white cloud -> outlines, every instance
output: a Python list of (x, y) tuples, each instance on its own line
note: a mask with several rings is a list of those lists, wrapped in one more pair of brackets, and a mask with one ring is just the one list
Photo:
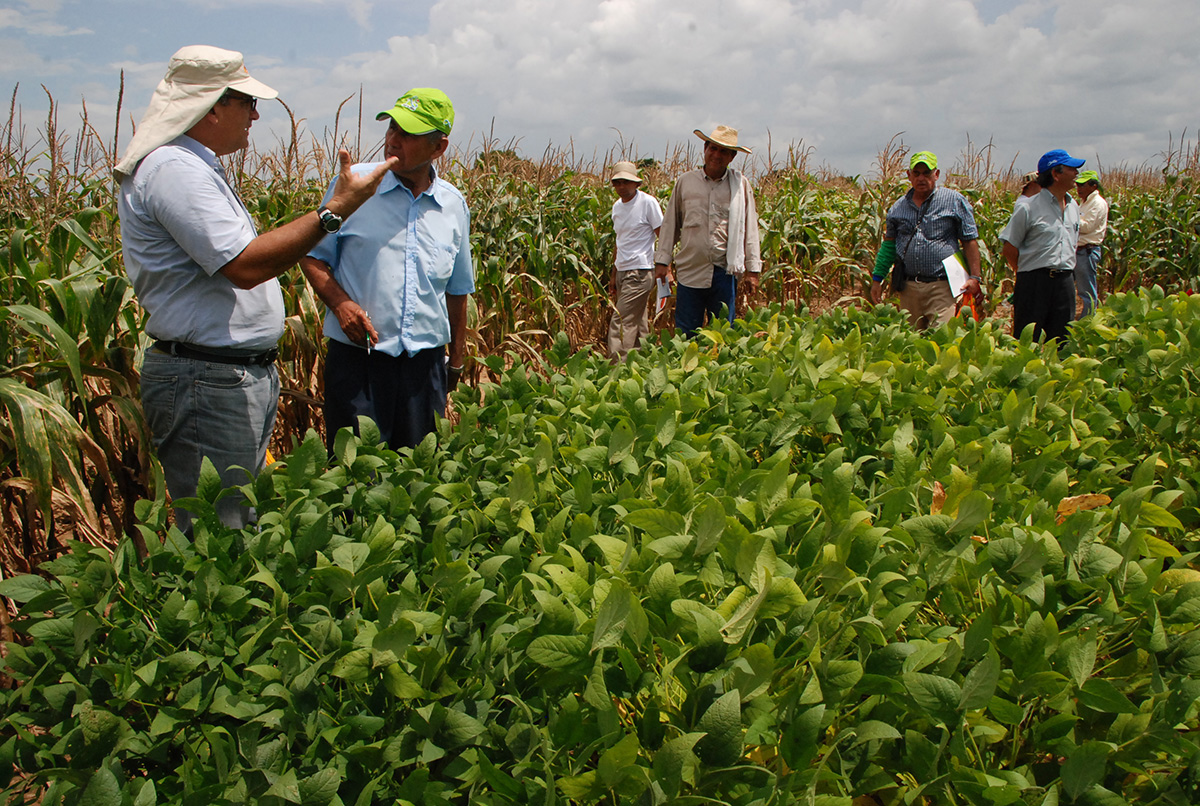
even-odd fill
[[(815, 161), (848, 173), (870, 172), (878, 151), (899, 131), (910, 147), (932, 149), (951, 162), (970, 137), (976, 146), (994, 142), (996, 162), (1025, 164), (1050, 147), (1064, 147), (1105, 163), (1154, 161), (1173, 136), (1197, 125), (1200, 26), (1191, 0), (1143, 0), (1137, 4), (1092, 0), (607, 0), (595, 3), (564, 3), (551, 0), (414, 0), (392, 3), (321, 0), (236, 0), (238, 26), (261, 33), (245, 51), (250, 71), (271, 85), (318, 134), (332, 124), (337, 105), (363, 87), (363, 140), (378, 139), (373, 114), (411, 86), (441, 86), (457, 105), (456, 142), (477, 146), (492, 129), (502, 144), (516, 139), (526, 154), (538, 158), (548, 143), (601, 157), (623, 144), (638, 156), (666, 156), (668, 146), (696, 146), (691, 130), (723, 123), (736, 127), (750, 146), (782, 153), (791, 140), (816, 146)], [(0, 78), (29, 85), (75, 70), (82, 81), (115, 87), (118, 67), (127, 66), (126, 110), (142, 109), (166, 64), (145, 62), (148, 50), (127, 52), (102, 37), (77, 37), (91, 49), (65, 58), (28, 34), (32, 25), (62, 31), (98, 25), (99, 15), (117, 15), (142, 3), (94, 0), (90, 3), (22, 2), (0, 11), (0, 33), (16, 43), (10, 53), (0, 46)], [(233, 19), (234, 0), (200, 0), (217, 30)], [(256, 130), (271, 143), (286, 117), (268, 108)], [(172, 29), (171, 17), (163, 14), (163, 39), (186, 44), (193, 34)], [(340, 130), (357, 129), (357, 98), (343, 109)], [(328, 8), (328, 30), (312, 31), (313, 11)]]
[(83, 35), (93, 33), (89, 28), (58, 21), (56, 17), (62, 8), (60, 0), (17, 0), (9, 7), (0, 9), (0, 31), (14, 31), (29, 35), (55, 37)]

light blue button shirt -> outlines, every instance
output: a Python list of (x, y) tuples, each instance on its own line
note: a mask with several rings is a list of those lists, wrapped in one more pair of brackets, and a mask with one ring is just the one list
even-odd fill
[[(465, 199), (459, 191), (436, 175), (430, 188), (416, 197), (389, 171), (370, 200), (348, 217), (340, 230), (325, 237), (308, 255), (329, 265), (338, 284), (369, 315), (380, 340), (372, 348), (392, 356), (443, 346), (450, 341), (450, 326), (445, 295), (466, 295), (476, 290), (470, 250), (469, 213)], [(327, 311), (323, 334), (344, 343), (355, 345), (343, 332), (333, 311)], [(369, 173), (377, 164), (358, 164), (352, 168), (358, 174)], [(331, 198), (335, 179), (324, 199)]]
[(146, 331), (156, 339), (186, 342), (192, 345), (257, 352), (274, 347), (283, 332), (285, 309), (280, 285), (275, 278), (248, 290), (239, 289), (218, 271), (241, 253), (257, 235), (253, 220), (228, 183), (213, 152), (184, 134), (147, 155), (121, 183), (118, 204), (125, 266), (140, 304), (150, 313)]
[(999, 234), (1000, 239), (1018, 248), (1018, 273), (1047, 268), (1057, 270), (1074, 270), (1080, 221), (1079, 207), (1068, 193), (1065, 209), (1048, 189), (1044, 188), (1025, 203), (1016, 205), (1008, 223)]

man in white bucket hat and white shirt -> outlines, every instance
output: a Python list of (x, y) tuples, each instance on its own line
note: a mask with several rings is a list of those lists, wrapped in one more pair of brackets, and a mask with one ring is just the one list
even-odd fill
[(738, 130), (718, 125), (709, 136), (698, 129), (693, 132), (705, 142), (703, 168), (687, 172), (677, 179), (665, 215), (655, 255), (656, 277), (666, 278), (673, 263), (678, 283), (675, 314), (676, 328), (691, 336), (708, 319), (720, 314), (724, 305), (730, 323), (734, 319), (738, 284), (744, 283), (748, 295), (756, 292), (762, 267), (756, 205), (752, 187), (742, 173), (729, 166), (738, 153), (751, 154), (750, 149), (738, 145)]
[(663, 214), (658, 200), (639, 189), (642, 181), (633, 162), (621, 161), (614, 164), (610, 182), (618, 197), (611, 210), (616, 244), (612, 286), (615, 310), (611, 318), (608, 334), (608, 349), (613, 360), (622, 361), (649, 333), (648, 303), (655, 290), (653, 262), (655, 242), (663, 220)]
[[(349, 153), (340, 151), (341, 174), (336, 191), (324, 207), (259, 236), (250, 214), (229, 184), (218, 158), (246, 148), (258, 101), (276, 98), (275, 90), (249, 76), (240, 53), (207, 46), (187, 46), (176, 52), (114, 174), (120, 183), (118, 202), (125, 266), (141, 305), (150, 313), (145, 331), (156, 341), (146, 352), (142, 373), (142, 403), (173, 501), (195, 496), (203, 459), (211, 460), (226, 487), (246, 482), (246, 471), (257, 472), (262, 468), (274, 423), (280, 386), (275, 366), (276, 344), (284, 329), (284, 302), (277, 278), (369, 198), (393, 161), (386, 162), (370, 175), (352, 176)], [(238, 528), (253, 519), (253, 512), (239, 495), (219, 500), (216, 511), (224, 524)], [(176, 508), (176, 524), (186, 531), (191, 527), (191, 514)]]

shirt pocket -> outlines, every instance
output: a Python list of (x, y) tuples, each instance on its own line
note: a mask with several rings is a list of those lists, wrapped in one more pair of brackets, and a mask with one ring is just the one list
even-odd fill
[(956, 220), (953, 216), (944, 214), (925, 219), (922, 228), (924, 237), (928, 240), (935, 243), (950, 242), (958, 242), (958, 229)]
[(696, 229), (706, 227), (708, 222), (708, 210), (702, 208), (698, 205), (691, 205), (685, 211), (683, 219), (683, 229)]

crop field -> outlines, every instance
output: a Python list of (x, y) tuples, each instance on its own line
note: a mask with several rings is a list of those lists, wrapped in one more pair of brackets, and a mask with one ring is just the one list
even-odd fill
[[(320, 437), (321, 307), (297, 270), (283, 277), (288, 311), (274, 464), (246, 486), (261, 521), (241, 532), (220, 527), (212, 511), (220, 486), (202, 478), (194, 540), (175, 531), (136, 395), (144, 320), (122, 271), (106, 146), (94, 132), (64, 138), (50, 119), (29, 147), (9, 114), (0, 213), (4, 295), (0, 303), (0, 619), (0, 757), (6, 802), (59, 804), (696, 803), (885, 806), (896, 804), (1194, 804), (1200, 801), (1200, 425), (1200, 294), (1200, 205), (1196, 151), (1168, 148), (1161, 171), (1106, 171), (1112, 226), (1104, 265), (1106, 304), (1074, 329), (1060, 354), (1007, 335), (1003, 303), (1010, 289), (995, 236), (1007, 218), (1019, 169), (997, 169), (969, 146), (948, 179), (975, 202), (992, 317), (918, 335), (895, 308), (861, 303), (887, 207), (903, 190), (904, 147), (886, 146), (873, 178), (835, 177), (813, 168), (803, 147), (755, 166), (767, 273), (758, 297), (734, 326), (718, 325), (688, 343), (663, 330), (626, 364), (614, 366), (597, 353), (607, 321), (612, 238), (602, 166), (551, 153), (535, 164), (499, 146), (440, 166), (471, 205), (478, 288), (470, 308), (470, 382), (454, 393), (454, 416), (415, 451), (389, 452), (372, 431), (340, 436), (330, 463)], [(262, 231), (312, 208), (319, 199), (330, 149), (295, 136), (271, 153), (245, 153), (232, 168)], [(665, 200), (673, 177), (696, 159), (683, 150), (644, 166), (648, 190)]]

